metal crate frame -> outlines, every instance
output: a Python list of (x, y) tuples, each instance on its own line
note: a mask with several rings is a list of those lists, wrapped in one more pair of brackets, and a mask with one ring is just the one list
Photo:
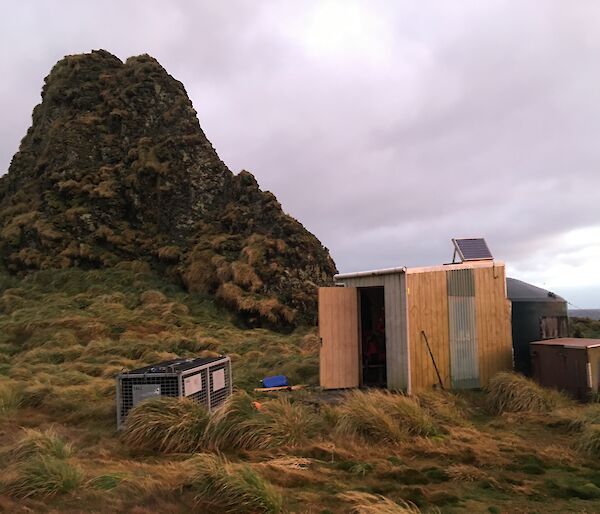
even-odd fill
[[(223, 357), (185, 370), (164, 372), (152, 372), (136, 373), (136, 371), (119, 373), (116, 377), (117, 429), (122, 429), (129, 411), (135, 406), (131, 397), (131, 406), (124, 407), (123, 388), (124, 383), (132, 381), (134, 385), (163, 385), (165, 380), (173, 379), (170, 394), (163, 394), (162, 389), (159, 396), (186, 397), (205, 405), (209, 412), (220, 405), (232, 394), (233, 384), (231, 361), (227, 355)], [(186, 395), (185, 392), (186, 378), (200, 374), (202, 386), (200, 391)], [(214, 371), (224, 370), (225, 386), (213, 392)]]

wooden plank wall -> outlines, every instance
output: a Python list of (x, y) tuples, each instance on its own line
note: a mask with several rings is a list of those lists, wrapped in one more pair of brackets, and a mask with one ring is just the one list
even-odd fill
[(438, 383), (436, 372), (421, 332), (425, 331), (445, 388), (451, 386), (449, 345), (447, 280), (445, 271), (432, 271), (411, 273), (409, 269), (406, 275), (408, 308), (408, 322), (412, 386), (411, 392), (415, 393), (429, 388)]
[[(408, 322), (412, 386), (412, 392), (428, 389), (438, 383), (437, 375), (421, 333), (422, 329), (426, 333), (445, 387), (451, 388), (451, 371), (450, 362), (448, 304), (446, 270), (412, 272), (409, 268), (406, 275), (408, 307)], [(512, 342), (510, 312), (510, 302), (506, 297), (505, 270), (503, 265), (492, 266), (472, 266), (475, 276), (475, 301), (478, 355), (480, 370), (480, 386), (485, 386), (493, 375), (499, 371), (512, 369)]]
[(506, 297), (506, 290), (505, 269), (503, 265), (494, 265), (496, 266), (474, 269), (475, 277), (475, 293), (477, 324), (477, 337), (479, 353), (480, 375), (481, 387), (485, 386), (493, 375), (499, 371), (512, 370), (513, 365), (512, 356), (512, 339), (510, 302)]
[(357, 287), (373, 287), (384, 286), (386, 344), (386, 363), (387, 385), (388, 389), (401, 390), (406, 390), (408, 386), (408, 354), (407, 341), (406, 316), (405, 275), (401, 273), (392, 273), (388, 274), (350, 278), (342, 280), (346, 286)]
[(359, 387), (359, 342), (357, 289), (351, 288), (327, 287), (329, 288), (319, 288), (319, 331), (322, 342), (320, 353), (320, 386), (326, 389), (346, 388)]

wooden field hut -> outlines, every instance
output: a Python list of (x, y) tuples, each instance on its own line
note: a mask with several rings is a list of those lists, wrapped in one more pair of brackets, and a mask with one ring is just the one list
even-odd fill
[(336, 287), (319, 288), (319, 327), (321, 339), (320, 364), (320, 384), (326, 389), (378, 386), (411, 393), (442, 385), (446, 390), (484, 387), (496, 372), (512, 369), (512, 349), (510, 303), (506, 295), (505, 264), (491, 260), (476, 260), (456, 264), (418, 268), (395, 268), (335, 275)]

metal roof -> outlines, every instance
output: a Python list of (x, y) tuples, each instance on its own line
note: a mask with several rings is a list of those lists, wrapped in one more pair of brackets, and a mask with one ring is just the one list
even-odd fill
[(530, 344), (540, 345), (561, 346), (565, 347), (585, 349), (585, 348), (600, 347), (600, 339), (582, 338), (559, 338), (557, 339), (552, 339), (540, 341), (531, 342)]
[(394, 268), (390, 268), (357, 272), (345, 273), (337, 274), (334, 276), (334, 280), (341, 280), (349, 278), (365, 277), (369, 276), (384, 275), (389, 274), (402, 273), (406, 272), (407, 267), (398, 267)]
[(466, 269), (494, 267), (504, 267), (503, 261), (480, 260), (482, 261), (468, 261), (460, 263), (449, 263), (435, 266), (419, 267), (400, 267), (380, 269), (347, 273), (342, 273), (334, 275), (334, 281), (340, 281), (346, 279), (364, 277), (403, 273), (409, 274), (418, 273), (422, 273), (440, 271), (448, 271)]
[(566, 300), (552, 292), (517, 279), (507, 277), (507, 297), (513, 302), (565, 302)]
[(203, 358), (192, 358), (186, 359), (182, 358), (165, 361), (133, 370), (124, 372), (126, 374), (163, 373), (168, 372), (175, 373), (187, 370), (223, 359), (226, 357), (222, 355), (217, 357)]

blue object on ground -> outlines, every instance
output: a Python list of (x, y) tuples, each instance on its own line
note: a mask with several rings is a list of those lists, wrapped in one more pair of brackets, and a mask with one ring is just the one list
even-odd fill
[(277, 376), (266, 377), (262, 380), (262, 384), (264, 388), (280, 387), (289, 386), (289, 383), (287, 377), (283, 375), (275, 375)]

